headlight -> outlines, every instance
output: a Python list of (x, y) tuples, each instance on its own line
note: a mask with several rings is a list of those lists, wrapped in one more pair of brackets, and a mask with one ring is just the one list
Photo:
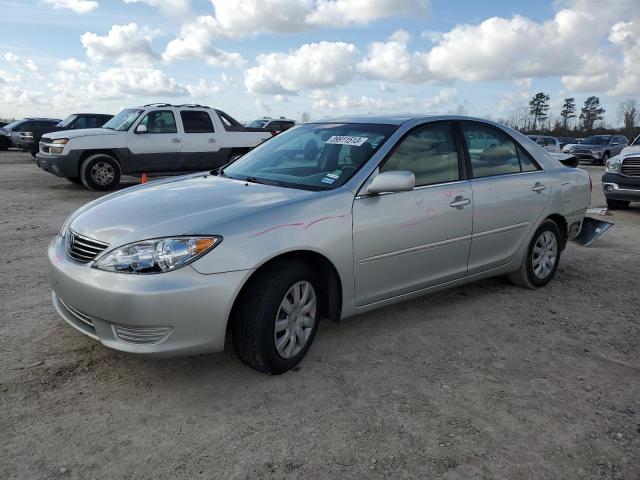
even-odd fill
[(602, 155), (602, 151), (598, 150), (592, 150), (592, 154), (596, 157), (598, 157)]
[(606, 162), (605, 171), (608, 173), (620, 173), (621, 165), (620, 159), (617, 156), (610, 159)]
[(63, 139), (56, 139), (52, 141), (50, 146), (49, 153), (54, 154), (62, 154), (64, 149), (64, 147), (69, 141), (69, 139), (65, 138), (61, 138)]
[(126, 273), (138, 273), (147, 274), (171, 271), (186, 265), (203, 255), (221, 242), (221, 237), (173, 237), (136, 242), (116, 249), (104, 255), (97, 260), (93, 267), (101, 270)]

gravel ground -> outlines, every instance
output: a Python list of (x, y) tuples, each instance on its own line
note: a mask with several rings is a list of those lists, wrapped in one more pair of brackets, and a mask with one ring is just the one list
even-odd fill
[[(144, 360), (112, 352), (65, 325), (53, 311), (45, 266), (45, 248), (69, 213), (98, 195), (37, 169), (28, 153), (0, 151), (0, 352), (4, 361), (0, 374), (0, 478), (154, 479), (163, 478), (298, 478), (595, 479), (640, 479), (640, 334), (639, 329), (640, 207), (606, 216), (617, 225), (589, 248), (568, 245), (555, 278), (547, 287), (536, 291), (523, 290), (498, 277), (393, 306), (334, 324), (322, 323), (313, 347), (298, 369), (281, 376), (269, 377), (243, 367), (231, 352), (171, 360)], [(587, 166), (594, 180), (593, 206), (605, 205), (599, 183), (602, 167)]]

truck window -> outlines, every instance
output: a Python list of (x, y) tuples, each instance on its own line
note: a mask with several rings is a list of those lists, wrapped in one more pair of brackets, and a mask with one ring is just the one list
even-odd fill
[(201, 111), (181, 111), (180, 113), (185, 133), (209, 133), (214, 132), (213, 124), (210, 116), (207, 112)]
[(141, 120), (140, 125), (145, 125), (147, 128), (147, 133), (157, 133), (161, 134), (172, 133), (177, 133), (177, 131), (174, 114), (168, 110), (159, 110), (150, 112)]

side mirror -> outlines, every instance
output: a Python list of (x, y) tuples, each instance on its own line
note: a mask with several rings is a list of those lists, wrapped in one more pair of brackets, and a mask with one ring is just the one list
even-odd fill
[(375, 177), (368, 188), (368, 193), (373, 194), (379, 194), (385, 192), (392, 192), (411, 191), (415, 186), (415, 176), (412, 172), (406, 171), (390, 171), (386, 172), (382, 172)]
[(613, 141), (612, 146), (616, 146), (620, 145), (620, 142), (614, 142)]
[(135, 130), (135, 133), (147, 133), (148, 131), (147, 126), (145, 125), (138, 125)]

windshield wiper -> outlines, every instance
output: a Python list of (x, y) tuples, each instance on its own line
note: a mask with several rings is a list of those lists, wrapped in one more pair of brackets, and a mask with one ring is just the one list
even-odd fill
[(221, 176), (219, 177), (224, 177), (228, 176), (224, 173), (223, 168), (223, 166), (221, 166), (211, 170), (210, 173), (212, 175)]
[(283, 186), (283, 183), (273, 180), (271, 180), (259, 179), (253, 176), (248, 176), (244, 178), (244, 181), (252, 183), (262, 184), (266, 185), (277, 186)]

